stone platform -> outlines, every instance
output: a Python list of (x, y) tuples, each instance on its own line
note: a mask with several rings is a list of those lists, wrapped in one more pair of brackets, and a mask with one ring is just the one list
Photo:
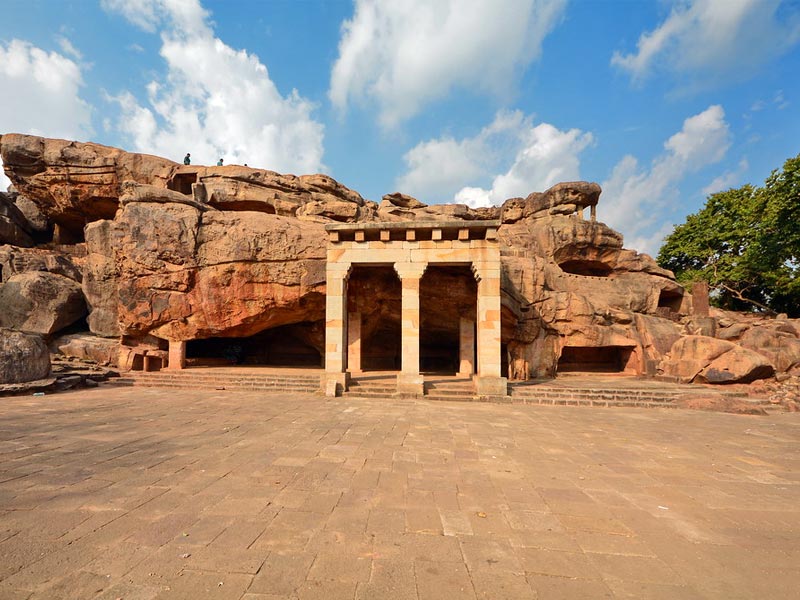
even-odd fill
[(800, 414), (790, 413), (761, 417), (655, 409), (586, 410), (581, 408), (417, 400), (326, 398), (313, 394), (103, 387), (51, 396), (3, 398), (0, 407), (0, 599), (187, 599), (286, 600), (607, 598), (736, 599), (796, 597), (800, 571)]

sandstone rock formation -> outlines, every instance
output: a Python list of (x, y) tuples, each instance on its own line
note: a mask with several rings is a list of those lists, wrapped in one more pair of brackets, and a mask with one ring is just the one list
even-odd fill
[(11, 276), (0, 287), (0, 326), (26, 332), (47, 335), (54, 333), (73, 323), (86, 315), (86, 306), (79, 284), (61, 275), (39, 271), (34, 271)]
[[(4, 168), (16, 191), (0, 213), (0, 244), (3, 214), (18, 236), (0, 248), (0, 301), (14, 306), (3, 319), (17, 329), (28, 327), (49, 336), (82, 314), (77, 297), (85, 298), (90, 332), (133, 348), (141, 344), (164, 354), (167, 340), (191, 342), (197, 353), (221, 357), (243, 352), (258, 360), (299, 360), (318, 365), (324, 350), (326, 235), (323, 224), (337, 222), (498, 220), (502, 262), (502, 340), (515, 378), (551, 376), (568, 370), (628, 372), (690, 381), (728, 383), (800, 370), (800, 325), (796, 322), (714, 311), (708, 316), (693, 314), (691, 295), (650, 257), (624, 248), (621, 235), (597, 219), (600, 186), (585, 182), (566, 182), (495, 207), (475, 209), (460, 204), (430, 205), (397, 191), (374, 203), (325, 175), (289, 175), (241, 166), (184, 166), (162, 158), (102, 146), (5, 133), (0, 139)], [(430, 268), (421, 283), (423, 362), (434, 368), (450, 368), (459, 315), (474, 312), (475, 282), (468, 268)], [(396, 368), (400, 321), (400, 287), (393, 269), (353, 272), (349, 308), (362, 313), (363, 339), (372, 340), (374, 368)], [(94, 344), (85, 340), (56, 346), (79, 355)], [(17, 232), (22, 231), (37, 248), (20, 248), (28, 241)]]
[(0, 327), (0, 384), (11, 384), (39, 380), (48, 376), (50, 372), (50, 355), (44, 341), (38, 336)]
[(774, 367), (765, 357), (758, 353), (728, 341), (702, 336), (685, 336), (676, 341), (665, 360), (661, 364), (663, 374), (684, 383), (696, 381), (704, 383), (744, 383), (770, 376), (774, 373)]

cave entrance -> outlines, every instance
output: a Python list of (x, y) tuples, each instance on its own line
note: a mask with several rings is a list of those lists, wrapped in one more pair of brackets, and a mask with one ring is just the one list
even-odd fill
[(561, 373), (569, 372), (618, 373), (626, 372), (634, 348), (621, 346), (602, 346), (600, 347), (564, 347), (558, 362), (557, 371)]
[(167, 188), (188, 196), (192, 196), (192, 184), (197, 183), (198, 178), (197, 173), (191, 172), (193, 173), (177, 173), (168, 183)]
[(424, 373), (429, 373), (453, 375), (460, 371), (462, 327), (470, 328), (470, 332), (465, 336), (465, 342), (473, 347), (464, 353), (475, 356), (475, 329), (477, 297), (477, 283), (469, 265), (429, 265), (421, 279), (420, 290), (421, 323), (420, 328), (420, 370)]
[(324, 322), (305, 322), (272, 328), (247, 337), (221, 337), (192, 340), (186, 344), (186, 366), (233, 366), (238, 365), (296, 367), (317, 368), (322, 366), (322, 349), (324, 341)]
[(348, 282), (347, 299), (351, 323), (360, 318), (360, 346), (351, 351), (360, 352), (360, 371), (399, 371), (401, 364), (401, 283), (392, 265), (369, 266), (354, 266)]
[(667, 312), (672, 312), (676, 313), (680, 311), (683, 297), (681, 293), (677, 291), (666, 289), (662, 289), (659, 295), (658, 304), (658, 308), (666, 311)]

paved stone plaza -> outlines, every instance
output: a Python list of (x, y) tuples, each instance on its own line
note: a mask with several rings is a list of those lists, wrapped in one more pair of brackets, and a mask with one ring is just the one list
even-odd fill
[(50, 396), (0, 398), (0, 599), (93, 598), (135, 600), (157, 598), (298, 599), (613, 598), (787, 598), (800, 596), (800, 414), (755, 417), (661, 409), (614, 409), (340, 399), (223, 391), (208, 392), (105, 388)]

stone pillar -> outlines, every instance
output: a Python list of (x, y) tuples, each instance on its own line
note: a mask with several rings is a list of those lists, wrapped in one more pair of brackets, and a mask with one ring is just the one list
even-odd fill
[(474, 345), (475, 347), (475, 321), (462, 317), (460, 320), (460, 364), (458, 374), (460, 376), (470, 377), (474, 374), (475, 354)]
[(179, 341), (169, 340), (168, 359), (168, 368), (178, 370), (186, 368), (186, 341)]
[(407, 394), (422, 395), (424, 390), (424, 380), (420, 372), (420, 301), (419, 296), (421, 279), (428, 263), (395, 263), (395, 269), (401, 281), (402, 297), (401, 324), (402, 349), (401, 370), (397, 380), (397, 392)]
[(323, 386), (326, 396), (335, 396), (347, 389), (348, 377), (346, 369), (347, 279), (351, 265), (335, 263), (329, 260), (326, 269), (326, 322), (325, 345), (325, 377)]
[(691, 292), (692, 296), (692, 315), (700, 317), (708, 317), (710, 313), (709, 300), (709, 287), (707, 282), (703, 281), (697, 281), (692, 284)]
[(591, 222), (596, 222), (596, 205), (591, 205), (590, 208), (590, 216)]
[(348, 312), (348, 334), (347, 338), (348, 348), (347, 371), (352, 374), (356, 374), (361, 372), (361, 316), (360, 312)]
[(476, 395), (481, 396), (507, 396), (507, 378), (501, 375), (501, 292), (500, 288), (501, 276), (500, 260), (473, 265), (478, 280), (477, 303), (477, 354), (478, 373), (475, 379)]

